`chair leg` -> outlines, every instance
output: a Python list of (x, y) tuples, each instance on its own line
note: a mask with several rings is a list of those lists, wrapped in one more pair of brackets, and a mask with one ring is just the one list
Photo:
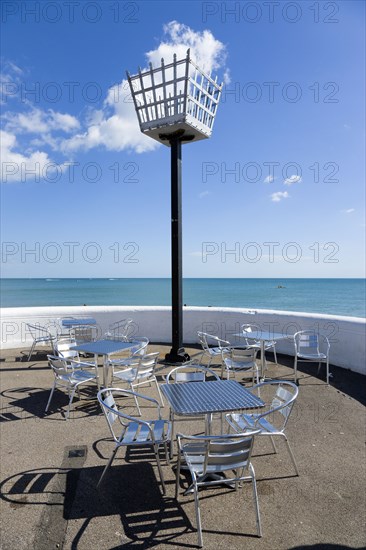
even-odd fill
[[(141, 416), (141, 411), (139, 405), (138, 400), (136, 396), (137, 395), (132, 396), (134, 397), (134, 402), (135, 400), (136, 407), (138, 411), (138, 415)], [(130, 384), (130, 388), (133, 392), (134, 391), (134, 387), (133, 384)]]
[(178, 499), (179, 487), (179, 483), (181, 464), (181, 454), (179, 449), (178, 447), (178, 451), (177, 468), (176, 475), (175, 494), (175, 498)]
[(284, 433), (282, 434), (287, 444), (287, 446), (292, 462), (296, 472), (297, 476), (299, 476), (299, 472), (295, 458), (292, 450), (287, 437)]
[(166, 460), (166, 461), (170, 466), (170, 461), (168, 449), (168, 444), (166, 440), (164, 444), (164, 445)]
[(260, 512), (259, 507), (257, 490), (255, 474), (254, 469), (250, 463), (250, 467), (252, 478), (253, 498), (256, 514), (256, 515), (257, 536), (262, 538), (262, 533), (260, 517)]
[(326, 377), (327, 385), (329, 385), (329, 359), (327, 356), (326, 365)]
[(278, 364), (277, 357), (276, 348), (275, 344), (273, 347), (273, 351), (275, 360), (275, 364)]
[(67, 412), (65, 418), (66, 421), (69, 418), (71, 406), (75, 393), (76, 390), (78, 390), (77, 386), (76, 388), (75, 386), (72, 390), (69, 401)]
[(272, 436), (270, 436), (270, 438), (274, 452), (275, 453), (277, 453), (277, 450), (275, 445), (274, 440)]
[(170, 454), (170, 459), (174, 458), (173, 457), (173, 451), (174, 431), (174, 412), (173, 414), (171, 410), (170, 412), (171, 430), (171, 435)]
[(97, 489), (100, 486), (104, 478), (107, 471), (111, 465), (114, 459), (119, 448), (119, 447), (117, 444), (107, 464), (104, 469), (100, 478), (97, 484)]
[(35, 345), (35, 340), (34, 340), (31, 347), (30, 351), (28, 355), (27, 361), (30, 361), (30, 359), (32, 355)]
[(162, 485), (163, 494), (165, 495), (166, 494), (166, 490), (165, 483), (161, 466), (159, 454), (159, 447), (158, 445), (154, 445), (154, 451), (156, 458), (159, 474)]
[(295, 355), (294, 364), (294, 381), (296, 385), (297, 383), (297, 355)]
[(161, 395), (161, 391), (157, 380), (155, 376), (154, 378), (154, 381), (156, 385), (156, 386), (159, 396), (162, 408), (163, 407), (165, 406), (165, 405), (162, 394)]
[(50, 394), (45, 410), (45, 412), (47, 412), (53, 395), (56, 385), (56, 383), (55, 381), (51, 390)]
[(198, 493), (197, 480), (195, 475), (193, 475), (194, 494), (195, 502), (196, 521), (197, 525), (198, 544), (199, 548), (203, 546), (202, 531), (201, 523), (200, 510)]

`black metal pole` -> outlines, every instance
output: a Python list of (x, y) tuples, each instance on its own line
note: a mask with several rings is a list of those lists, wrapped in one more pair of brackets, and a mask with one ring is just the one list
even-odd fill
[(176, 363), (181, 363), (189, 360), (189, 355), (185, 353), (183, 346), (183, 308), (182, 297), (183, 293), (182, 266), (182, 142), (180, 138), (172, 136), (170, 140), (171, 150), (171, 270), (172, 292), (172, 348), (165, 358), (167, 362)]

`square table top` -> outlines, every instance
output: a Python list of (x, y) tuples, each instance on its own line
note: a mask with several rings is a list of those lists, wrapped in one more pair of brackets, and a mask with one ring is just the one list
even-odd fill
[(74, 346), (69, 349), (73, 350), (88, 353), (96, 355), (108, 355), (114, 353), (121, 352), (125, 350), (130, 349), (140, 343), (136, 341), (126, 342), (128, 341), (120, 341), (105, 339), (90, 342), (86, 342), (79, 345)]
[(74, 319), (62, 319), (62, 323), (61, 321), (63, 327), (71, 328), (76, 326), (91, 325), (95, 325), (97, 324), (95, 319), (93, 318), (78, 318)]
[(278, 333), (271, 331), (265, 331), (259, 330), (261, 331), (244, 331), (240, 333), (233, 334), (234, 337), (239, 337), (261, 341), (269, 341), (280, 340), (288, 338), (288, 335), (283, 333)]
[(220, 380), (218, 381), (178, 383), (168, 384), (161, 385), (161, 388), (175, 414), (187, 416), (192, 416), (217, 412), (221, 412), (252, 408), (263, 407), (265, 404), (260, 398), (253, 394), (236, 381), (232, 380)]

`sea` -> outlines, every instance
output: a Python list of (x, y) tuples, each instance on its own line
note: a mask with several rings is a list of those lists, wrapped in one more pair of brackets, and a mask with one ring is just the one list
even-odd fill
[[(183, 283), (183, 303), (188, 306), (208, 306), (233, 307), (255, 309), (268, 309), (320, 313), (359, 317), (366, 317), (366, 279), (306, 278), (277, 279), (271, 278), (184, 278)], [(104, 305), (171, 305), (171, 282), (169, 278), (27, 278), (17, 279), (0, 279), (1, 307)]]

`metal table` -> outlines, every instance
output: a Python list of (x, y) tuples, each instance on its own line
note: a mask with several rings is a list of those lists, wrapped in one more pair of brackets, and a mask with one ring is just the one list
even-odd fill
[(120, 341), (104, 339), (91, 342), (88, 342), (69, 348), (75, 351), (94, 354), (95, 365), (98, 366), (98, 357), (99, 355), (103, 356), (103, 384), (106, 388), (108, 384), (108, 370), (107, 359), (109, 355), (127, 350), (133, 348), (140, 343), (136, 341)]
[(217, 381), (164, 384), (160, 387), (163, 393), (170, 405), (171, 410), (172, 430), (174, 430), (174, 415), (183, 416), (187, 417), (201, 415), (205, 415), (207, 419), (206, 426), (206, 430), (209, 435), (211, 431), (212, 414), (216, 412), (228, 412), (238, 410), (262, 407), (266, 404), (258, 397), (245, 388), (236, 381), (232, 380), (221, 380)]
[[(265, 404), (261, 399), (242, 386), (237, 381), (231, 380), (217, 380), (219, 381), (164, 384), (161, 388), (171, 407), (172, 431), (172, 439), (174, 434), (174, 414), (187, 417), (201, 415), (206, 415), (207, 420), (206, 425), (206, 433), (210, 434), (211, 430), (212, 414), (216, 412), (226, 412), (245, 409), (250, 409), (264, 406)], [(193, 491), (193, 486), (192, 485), (185, 491), (185, 495)], [(213, 474), (214, 479), (219, 479), (220, 475)], [(172, 446), (171, 444), (171, 459), (172, 457)]]
[(260, 345), (261, 355), (261, 380), (264, 380), (265, 362), (265, 346), (266, 342), (282, 340), (288, 338), (288, 336), (282, 333), (269, 332), (265, 331), (243, 331), (243, 332), (232, 335), (239, 338), (244, 338), (248, 340), (254, 340), (258, 341)]

